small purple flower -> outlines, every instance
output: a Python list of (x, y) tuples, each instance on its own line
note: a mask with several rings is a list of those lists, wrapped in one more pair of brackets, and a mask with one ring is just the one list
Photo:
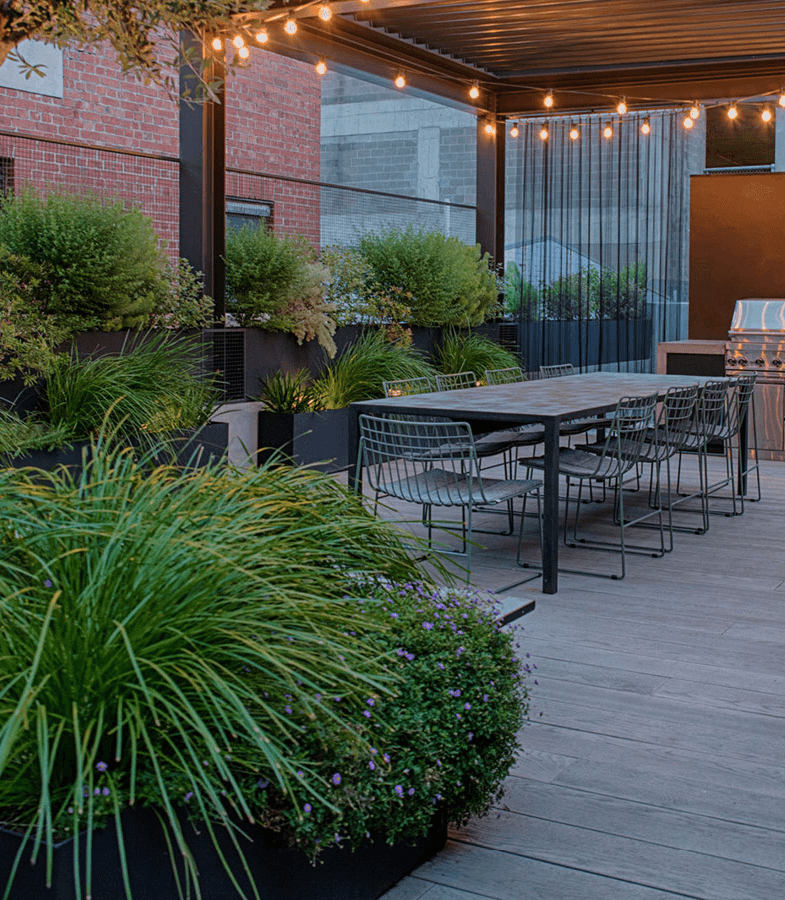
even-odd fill
[(444, 663), (438, 662), (437, 666), (438, 666), (439, 669), (443, 671), (445, 668), (443, 664)]
[(94, 793), (96, 796), (100, 796), (101, 794), (101, 790), (100, 788), (96, 788), (94, 789)]
[(257, 783), (257, 787), (262, 790), (267, 789), (265, 788), (269, 785), (269, 781), (265, 779), (260, 779)]
[(305, 813), (307, 814), (311, 812), (312, 810), (312, 805), (309, 803), (305, 803), (303, 808)]
[(292, 709), (291, 706), (287, 705), (288, 706), (285, 706), (284, 710), (287, 714), (291, 714), (292, 713)]
[(332, 783), (336, 786), (340, 785), (342, 780), (340, 773), (334, 773), (332, 777)]
[(371, 712), (368, 710), (364, 710), (363, 712), (363, 716), (367, 718), (370, 718), (371, 716)]
[(412, 661), (415, 659), (415, 655), (412, 653), (406, 653), (406, 658), (408, 661)]
[(366, 701), (367, 705), (371, 706), (372, 708), (375, 704), (374, 698), (368, 698)]
[(413, 796), (415, 792), (415, 790), (412, 786), (407, 792), (409, 796)]
[(104, 762), (101, 761), (96, 764), (96, 767), (97, 771), (102, 772), (106, 772), (108, 768), (108, 765)]
[(383, 758), (386, 763), (389, 763), (390, 761), (390, 757), (388, 753), (384, 753), (383, 756)]
[(50, 579), (46, 579), (44, 582), (44, 586), (47, 588), (51, 588), (53, 585), (52, 581)]
[(376, 755), (378, 754), (378, 750), (374, 747), (370, 747), (370, 752), (372, 755)]
[(470, 742), (472, 741), (474, 736), (472, 732), (469, 732), (468, 735), (468, 741)]
[(466, 710), (470, 710), (471, 708), (471, 704), (467, 702), (467, 703), (464, 704), (464, 709)]
[(394, 792), (395, 792), (397, 796), (402, 797), (403, 795), (403, 789), (402, 785), (398, 784), (394, 787)]
[(302, 770), (298, 770), (296, 774), (299, 779), (303, 779), (305, 774)]
[(192, 791), (188, 791), (183, 799), (187, 802), (195, 795)]
[(368, 764), (370, 770), (373, 771), (377, 768), (373, 760), (370, 760)]
[(489, 700), (489, 696), (487, 693), (483, 695), (483, 702), (486, 702), (486, 704)]
[(109, 787), (104, 787), (101, 791), (102, 795), (104, 796), (108, 796), (112, 793)]
[(423, 630), (424, 628), (427, 632), (428, 631), (432, 630), (434, 626), (432, 622), (427, 622), (427, 621), (422, 624)]

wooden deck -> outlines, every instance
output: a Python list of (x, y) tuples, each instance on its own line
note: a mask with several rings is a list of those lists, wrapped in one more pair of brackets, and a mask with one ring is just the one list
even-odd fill
[[(524, 619), (524, 645), (537, 667), (537, 684), (531, 684), (531, 720), (522, 731), (519, 761), (507, 780), (505, 799), (490, 815), (452, 833), (447, 848), (384, 895), (384, 900), (660, 900), (673, 897), (707, 900), (780, 900), (785, 897), (785, 511), (785, 463), (763, 462), (763, 502), (747, 504), (743, 517), (713, 516), (708, 535), (678, 534), (674, 551), (662, 559), (631, 556), (626, 580), (616, 581), (564, 574), (557, 595), (542, 595), (536, 582), (511, 592), (518, 598), (536, 597), (537, 609)], [(480, 537), (489, 549), (475, 552), (474, 583), (492, 590), (515, 579), (514, 538)], [(607, 554), (572, 551), (561, 562), (608, 566), (617, 561)]]

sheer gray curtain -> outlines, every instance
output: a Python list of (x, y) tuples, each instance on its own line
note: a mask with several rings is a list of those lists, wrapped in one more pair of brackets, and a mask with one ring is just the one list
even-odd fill
[[(689, 173), (703, 169), (701, 127), (688, 131), (683, 126), (684, 111), (660, 111), (646, 115), (557, 119), (521, 122), (518, 137), (507, 140), (505, 301), (508, 318), (516, 323), (524, 367), (535, 372), (539, 365), (569, 362), (582, 370), (654, 371), (657, 341), (686, 339)], [(650, 133), (641, 132), (644, 119), (650, 122)], [(540, 134), (547, 127), (547, 140)]]

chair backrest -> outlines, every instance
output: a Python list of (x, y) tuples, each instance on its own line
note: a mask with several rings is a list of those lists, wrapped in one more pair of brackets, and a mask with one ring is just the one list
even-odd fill
[(667, 393), (662, 405), (657, 425), (657, 442), (660, 449), (659, 457), (664, 458), (690, 446), (700, 390), (700, 386), (696, 384), (688, 386), (670, 388)]
[(385, 397), (409, 396), (433, 392), (436, 389), (434, 381), (428, 376), (408, 378), (390, 381), (384, 381), (383, 386)]
[(571, 375), (575, 374), (574, 366), (570, 363), (565, 364), (551, 365), (546, 366), (542, 364), (539, 368), (540, 378), (550, 378)]
[(366, 481), (372, 489), (409, 502), (442, 506), (466, 505), (467, 491), (479, 502), (485, 499), (472, 433), (468, 423), (447, 421), (438, 422), (361, 414), (359, 418), (360, 446), (358, 465), (364, 467)]
[(750, 404), (752, 402), (757, 375), (756, 371), (737, 375), (732, 384), (729, 402), (729, 424), (730, 436), (736, 436), (747, 417)]
[(734, 389), (734, 382), (722, 380), (705, 382), (699, 396), (695, 430), (701, 445), (706, 445), (711, 439), (724, 439), (729, 435), (730, 431), (729, 413), (730, 409), (730, 391)]
[(525, 375), (521, 367), (509, 367), (507, 368), (485, 370), (485, 379), (489, 385), (496, 385), (522, 382), (526, 380)]
[(454, 390), (477, 387), (477, 377), (473, 371), (466, 371), (461, 373), (441, 374), (436, 374), (437, 391), (443, 391)]
[(650, 433), (657, 406), (657, 393), (648, 396), (630, 397), (623, 397), (618, 402), (608, 429), (602, 451), (598, 456), (596, 472), (606, 478), (621, 476), (634, 467), (642, 459), (647, 437)]

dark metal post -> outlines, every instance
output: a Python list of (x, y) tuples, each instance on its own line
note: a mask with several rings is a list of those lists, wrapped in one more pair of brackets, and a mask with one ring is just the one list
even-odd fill
[(179, 193), (179, 231), (180, 255), (188, 260), (195, 269), (204, 273), (204, 292), (214, 300), (215, 321), (221, 324), (225, 313), (225, 101), (224, 79), (226, 74), (223, 52), (206, 48), (201, 40), (190, 32), (183, 32), (180, 37), (183, 48), (195, 58), (205, 60), (204, 81), (217, 85), (216, 92), (217, 100), (196, 100), (201, 90), (198, 75), (186, 64), (180, 70), (179, 150), (180, 162)]
[(495, 130), (493, 134), (488, 134), (485, 130), (485, 126), (489, 120), (478, 117), (477, 125), (476, 180), (476, 236), (483, 252), (489, 252), (498, 266), (504, 263), (505, 162), (505, 144), (506, 130), (504, 120), (494, 120)]

